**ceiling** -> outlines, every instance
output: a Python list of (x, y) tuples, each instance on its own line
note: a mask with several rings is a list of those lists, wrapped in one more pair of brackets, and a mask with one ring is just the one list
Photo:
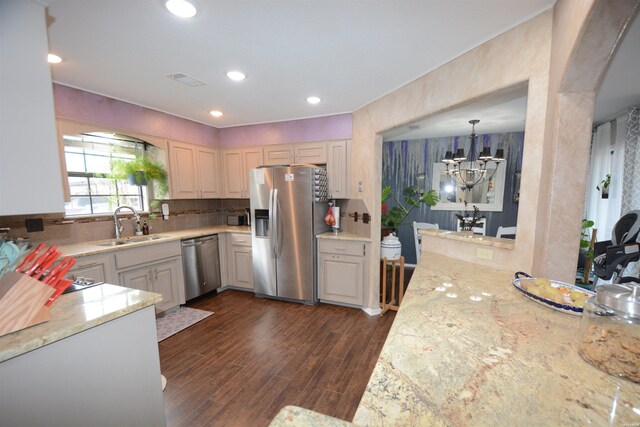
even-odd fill
[(464, 135), (471, 133), (471, 126), (468, 120), (477, 119), (481, 121), (475, 126), (477, 134), (501, 133), (523, 131), (525, 126), (527, 91), (526, 86), (521, 86), (510, 90), (489, 96), (465, 106), (431, 116), (419, 121), (387, 131), (383, 136), (385, 141), (396, 140), (406, 140)]
[[(63, 62), (51, 67), (55, 82), (140, 105), (217, 127), (225, 127), (324, 116), (354, 111), (551, 7), (555, 0), (367, 0), (230, 0), (226, 1), (196, 0), (199, 13), (190, 20), (177, 18), (164, 9), (164, 0), (52, 0), (48, 10), (50, 50), (63, 58)], [(166, 78), (172, 73), (185, 73), (207, 84), (191, 87)], [(235, 68), (248, 75), (243, 82), (233, 82), (224, 75)], [(304, 100), (311, 95), (322, 97), (321, 104), (311, 105)], [(208, 112), (215, 109), (225, 114), (215, 119)]]
[(640, 105), (640, 19), (637, 15), (629, 29), (625, 34), (619, 47), (606, 73), (600, 88), (597, 94), (594, 112), (594, 123), (598, 124), (612, 119), (631, 106)]

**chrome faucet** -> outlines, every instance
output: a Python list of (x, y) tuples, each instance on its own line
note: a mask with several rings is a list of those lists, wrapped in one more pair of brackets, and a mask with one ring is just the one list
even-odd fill
[(131, 207), (126, 205), (122, 205), (117, 207), (114, 211), (113, 215), (115, 228), (115, 235), (116, 239), (121, 239), (121, 232), (123, 231), (123, 227), (120, 220), (117, 216), (120, 210), (125, 209), (129, 209), (134, 215), (137, 221), (139, 221), (140, 217), (138, 213)]

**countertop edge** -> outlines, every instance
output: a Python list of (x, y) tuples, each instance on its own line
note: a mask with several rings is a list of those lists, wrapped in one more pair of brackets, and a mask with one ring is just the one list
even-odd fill
[(332, 231), (328, 231), (330, 232), (325, 232), (317, 235), (316, 237), (317, 239), (336, 240), (348, 240), (353, 241), (372, 242), (372, 239), (369, 237), (359, 235), (351, 232), (341, 231), (337, 233)]
[[(58, 300), (58, 308), (55, 303), (52, 307), (52, 320), (0, 337), (0, 363), (61, 340), (100, 325), (153, 305), (162, 300), (162, 294), (144, 291), (135, 291), (141, 293), (140, 301), (89, 320), (77, 320), (65, 325), (61, 325), (53, 330), (47, 331), (53, 321), (62, 321), (61, 314), (78, 305), (63, 304), (72, 302), (72, 298), (77, 298), (85, 292), (89, 292), (94, 289), (106, 286), (121, 288), (123, 294), (134, 290), (116, 285), (105, 284), (61, 296)], [(20, 335), (37, 334), (32, 337), (21, 340)], [(9, 341), (6, 350), (1, 347), (3, 341)], [(18, 343), (11, 343), (16, 339)]]

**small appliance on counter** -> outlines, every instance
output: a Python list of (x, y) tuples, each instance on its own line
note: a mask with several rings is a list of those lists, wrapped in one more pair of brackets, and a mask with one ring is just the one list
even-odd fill
[(246, 225), (246, 216), (243, 214), (237, 214), (235, 215), (228, 215), (227, 218), (227, 225), (234, 226), (239, 226)]

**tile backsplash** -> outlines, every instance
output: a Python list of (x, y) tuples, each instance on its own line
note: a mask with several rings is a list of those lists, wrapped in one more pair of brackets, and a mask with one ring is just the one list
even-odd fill
[[(27, 238), (34, 242), (43, 241), (52, 244), (62, 245), (85, 241), (108, 239), (115, 237), (113, 215), (89, 217), (64, 217), (63, 213), (53, 214), (6, 216), (0, 217), (0, 228), (10, 228), (9, 236), (13, 238)], [(148, 222), (152, 234), (192, 228), (226, 224), (226, 215), (243, 212), (249, 205), (249, 199), (205, 199), (203, 200), (167, 200), (162, 203), (168, 203), (170, 215), (168, 220), (163, 220), (159, 210), (150, 214), (141, 214), (141, 219)], [(122, 236), (130, 236), (134, 234), (135, 222), (132, 216), (127, 214), (120, 216), (124, 228)], [(45, 230), (37, 232), (27, 232), (25, 220), (35, 218), (42, 218)]]
[[(0, 217), (0, 228), (10, 228), (9, 236), (13, 238), (27, 238), (34, 242), (44, 242), (60, 245), (89, 241), (108, 239), (115, 237), (113, 215), (106, 215), (91, 217), (66, 217), (61, 213), (53, 214), (6, 216)], [(185, 229), (226, 224), (227, 215), (242, 213), (249, 205), (249, 199), (205, 199), (203, 200), (167, 200), (162, 203), (168, 203), (170, 215), (168, 220), (163, 220), (159, 208), (151, 214), (141, 214), (141, 220), (149, 222), (151, 234)], [(370, 214), (363, 200), (355, 199), (353, 200), (338, 200), (337, 204), (341, 209), (341, 229), (366, 237), (370, 236), (371, 224), (363, 222), (363, 214)], [(124, 228), (122, 236), (134, 235), (135, 219), (126, 213), (120, 217)], [(45, 230), (36, 232), (28, 232), (25, 225), (26, 219), (42, 218)]]

